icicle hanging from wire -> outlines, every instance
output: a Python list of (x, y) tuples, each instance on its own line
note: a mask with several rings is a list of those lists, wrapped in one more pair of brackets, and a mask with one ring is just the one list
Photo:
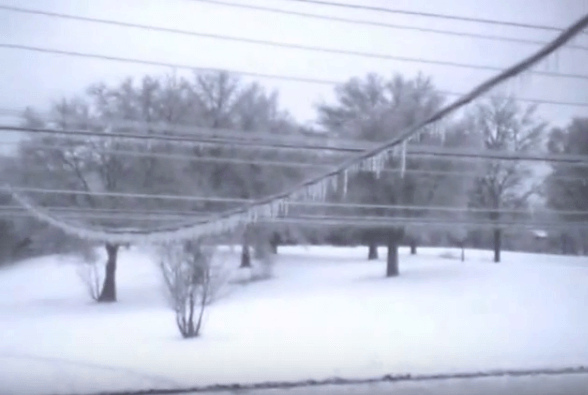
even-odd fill
[[(433, 136), (439, 136), (443, 133), (445, 132), (445, 121), (441, 119), (436, 121), (430, 124), (430, 126), (429, 133)], [(405, 150), (405, 148), (402, 149)]]
[(303, 197), (312, 201), (323, 201), (327, 198), (328, 185), (328, 181), (326, 178), (314, 183), (310, 184), (305, 187), (305, 192)]
[(401, 178), (404, 178), (406, 169), (406, 152), (407, 144), (406, 140), (402, 142), (401, 159)]
[(348, 180), (349, 176), (348, 171), (349, 170), (345, 169), (342, 174), (343, 176), (343, 180), (342, 185), (343, 189), (342, 193), (343, 197), (345, 197), (347, 196), (348, 188)]
[(394, 148), (384, 150), (374, 155), (364, 159), (358, 164), (349, 168), (349, 172), (357, 172), (361, 171), (373, 173), (379, 178), (387, 163), (391, 156), (394, 151)]
[(339, 177), (338, 179), (338, 174), (335, 174), (328, 177), (328, 183), (330, 192), (335, 193), (337, 193), (338, 189), (338, 183)]

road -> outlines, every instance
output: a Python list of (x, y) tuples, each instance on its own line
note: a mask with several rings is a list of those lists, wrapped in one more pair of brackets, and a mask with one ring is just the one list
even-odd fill
[(568, 374), (566, 375), (545, 375), (539, 376), (462, 379), (450, 379), (435, 381), (434, 380), (417, 382), (413, 381), (408, 381), (392, 383), (383, 383), (364, 385), (338, 385), (282, 389), (216, 392), (194, 393), (189, 395), (235, 394), (286, 395), (558, 395), (562, 394), (571, 395), (588, 395), (588, 374)]

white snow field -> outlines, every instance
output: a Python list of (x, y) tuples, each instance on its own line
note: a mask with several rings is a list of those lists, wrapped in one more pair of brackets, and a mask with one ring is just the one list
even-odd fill
[[(490, 251), (466, 251), (466, 262), (459, 262), (459, 251), (421, 248), (415, 257), (401, 249), (401, 277), (386, 280), (384, 259), (368, 263), (366, 248), (304, 247), (280, 247), (274, 279), (227, 287), (227, 295), (209, 308), (201, 338), (182, 340), (175, 326), (174, 314), (166, 305), (157, 266), (146, 252), (121, 250), (118, 272), (118, 303), (101, 305), (91, 302), (79, 277), (74, 260), (57, 257), (37, 259), (0, 270), (0, 393), (25, 395), (76, 393), (202, 385), (224, 383), (320, 379), (336, 376), (357, 378), (406, 373), (443, 373), (588, 365), (588, 258), (504, 253), (502, 264), (492, 264)], [(238, 267), (238, 248), (236, 253), (224, 252), (227, 265)]]

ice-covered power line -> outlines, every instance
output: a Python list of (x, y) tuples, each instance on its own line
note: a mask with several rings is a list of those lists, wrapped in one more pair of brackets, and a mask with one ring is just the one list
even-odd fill
[[(504, 214), (532, 215), (538, 212), (524, 209), (494, 208), (479, 208), (444, 206), (429, 206), (355, 203), (323, 202), (298, 202), (299, 207), (311, 207), (339, 209), (354, 209), (370, 210), (372, 209), (409, 212), (413, 211), (420, 212), (455, 212), (480, 213), (492, 213), (496, 212)], [(128, 214), (150, 216), (179, 216), (184, 217), (194, 215), (198, 215), (202, 216), (217, 213), (213, 211), (191, 210), (153, 209), (115, 208), (78, 207), (64, 206), (46, 206), (47, 211), (62, 212), (73, 214), (83, 214), (87, 213), (98, 214), (124, 215)], [(540, 214), (575, 216), (585, 216), (588, 222), (588, 211), (574, 210), (540, 210)], [(6, 206), (0, 206), (0, 212), (22, 212), (25, 210), (21, 206), (15, 205), (8, 205)], [(251, 202), (251, 200), (243, 199), (239, 199), (241, 203)], [(118, 197), (124, 198), (128, 195), (121, 193)], [(210, 197), (206, 200), (214, 201), (215, 197)], [(42, 193), (47, 193), (52, 190), (48, 190)]]
[(37, 219), (44, 221), (80, 238), (98, 240), (117, 243), (124, 242), (152, 242), (199, 238), (229, 233), (253, 223), (282, 216), (288, 211), (289, 203), (300, 199), (322, 200), (326, 199), (328, 188), (335, 183), (342, 186), (345, 194), (349, 173), (367, 168), (377, 173), (381, 170), (382, 166), (391, 155), (397, 155), (408, 139), (417, 134), (425, 128), (435, 124), (483, 95), (491, 92), (504, 82), (530, 69), (552, 54), (579, 34), (588, 26), (588, 15), (585, 15), (560, 34), (552, 41), (540, 50), (472, 89), (469, 93), (441, 109), (426, 119), (413, 125), (400, 133), (397, 138), (385, 142), (375, 148), (346, 160), (335, 169), (307, 180), (285, 191), (256, 201), (233, 210), (229, 210), (204, 221), (186, 221), (185, 225), (162, 227), (156, 230), (129, 229), (125, 230), (111, 230), (103, 228), (87, 227), (69, 223), (33, 204), (13, 190), (13, 198), (20, 204), (35, 215)]
[[(261, 78), (329, 85), (339, 84), (339, 81), (302, 77), (278, 75), (253, 72), (247, 72), (236, 70), (223, 70), (175, 63), (162, 61), (156, 61), (134, 58), (77, 51), (27, 45), (8, 43), (0, 43), (0, 48), (75, 57), (87, 58), (150, 66), (155, 66), (176, 69), (182, 69), (209, 72), (224, 71), (239, 75)], [(385, 59), (412, 63), (436, 65), (485, 71), (501, 71), (504, 69), (496, 66), (484, 65), (468, 64), (456, 62), (417, 58), (413, 58), (388, 55), (369, 54), (356, 52), (354, 55), (364, 56), (381, 59)], [(572, 73), (560, 73), (556, 72), (535, 70), (527, 73), (539, 76), (554, 78), (564, 78), (580, 80), (584, 81), (588, 80), (588, 75)], [(314, 49), (324, 52), (337, 52), (350, 55), (350, 51), (345, 51), (322, 49)], [(276, 46), (287, 47), (296, 47), (296, 45), (284, 44), (279, 44)], [(301, 45), (299, 49), (310, 49), (310, 47), (302, 48)]]
[[(355, 147), (330, 145), (306, 144), (302, 141), (294, 142), (276, 140), (272, 141), (255, 140), (251, 138), (253, 134), (247, 134), (247, 139), (238, 138), (240, 134), (236, 132), (224, 138), (219, 137), (199, 136), (188, 137), (184, 136), (128, 133), (122, 132), (118, 133), (112, 132), (106, 133), (84, 130), (77, 130), (42, 128), (0, 125), (0, 131), (10, 131), (71, 136), (78, 136), (108, 138), (118, 138), (132, 140), (159, 140), (169, 142), (196, 144), (211, 144), (239, 148), (247, 147), (254, 148), (287, 149), (294, 150), (333, 151), (353, 153), (363, 152), (378, 146), (376, 143), (354, 142)], [(503, 151), (454, 149), (442, 147), (419, 145), (409, 145), (406, 152), (414, 157), (432, 156), (437, 157), (450, 157), (454, 159), (466, 158), (544, 162), (554, 162), (578, 164), (588, 164), (588, 158), (583, 155), (515, 152)], [(153, 130), (157, 128), (164, 130), (172, 130), (174, 125), (156, 124), (151, 127), (149, 124), (136, 122), (137, 127)], [(199, 129), (206, 130), (206, 128), (192, 128), (195, 132)], [(162, 155), (174, 155), (172, 154), (158, 154)]]
[[(282, 161), (259, 159), (240, 159), (229, 157), (188, 155), (126, 150), (97, 148), (93, 151), (105, 154), (118, 155), (132, 157), (177, 160), (188, 161), (196, 163), (208, 163), (231, 164), (249, 166), (253, 165), (295, 169), (324, 170), (332, 169), (336, 166), (331, 164), (294, 161)], [(397, 174), (404, 172), (408, 174), (438, 176), (475, 177), (480, 177), (480, 171), (462, 170), (442, 170), (415, 168), (408, 167), (403, 170), (399, 168), (384, 168), (380, 171), (384, 174), (390, 173)], [(26, 148), (53, 151), (63, 151), (64, 147), (36, 144), (34, 145), (30, 144)], [(484, 159), (482, 154), (476, 156), (462, 157), (457, 160), (474, 162), (478, 163)], [(584, 177), (578, 176), (551, 176), (552, 179), (579, 180), (584, 180)], [(427, 157), (431, 155), (421, 155), (412, 153), (411, 158), (417, 157), (418, 158)], [(579, 163), (568, 162), (559, 162), (577, 166)], [(588, 166), (588, 160), (584, 163), (580, 163), (581, 167)], [(457, 159), (448, 155), (448, 161)], [(486, 158), (486, 160), (497, 160), (493, 158)], [(304, 148), (299, 148), (299, 150), (304, 150)], [(520, 160), (516, 158), (511, 160)]]
[[(385, 7), (364, 5), (348, 3), (344, 3), (322, 0), (277, 0), (280, 1), (285, 1), (325, 6), (358, 10), (374, 11), (380, 13), (387, 13), (430, 18), (445, 19), (454, 21), (469, 22), (479, 24), (485, 24), (499, 26), (506, 26), (518, 28), (560, 32), (564, 31), (564, 28), (554, 26), (519, 22), (509, 21), (494, 19), (475, 17), (471, 17), (447, 14), (408, 10), (396, 8), (396, 9)], [(584, 31), (580, 34), (586, 34)]]
[[(502, 208), (479, 208), (425, 205), (376, 204), (320, 201), (301, 201), (291, 202), (292, 206), (303, 208), (359, 209), (371, 210), (372, 209), (411, 212), (456, 212), (478, 213), (531, 214), (530, 210)], [(49, 195), (91, 195), (97, 197), (114, 197), (124, 199), (153, 199), (173, 201), (210, 202), (245, 204), (255, 202), (250, 199), (223, 197), (203, 197), (182, 195), (149, 194), (114, 192), (98, 192), (78, 190), (53, 189), (29, 187), (13, 187), (14, 191), (27, 193)], [(54, 211), (81, 212), (105, 212), (109, 213), (144, 212), (149, 212), (153, 210), (117, 209), (78, 208), (56, 207), (45, 207), (46, 210)], [(545, 212), (553, 215), (582, 216), (588, 216), (588, 211), (570, 210), (550, 210)], [(195, 211), (183, 211), (158, 210), (153, 214), (176, 214), (181, 213), (189, 215)], [(18, 207), (22, 212), (22, 206), (0, 206), (0, 211), (5, 210), (11, 211)], [(201, 214), (218, 214), (218, 212), (197, 212)]]
[[(443, 218), (393, 217), (393, 216), (372, 217), (360, 216), (295, 215), (283, 218), (273, 218), (260, 221), (261, 223), (276, 224), (283, 224), (318, 227), (343, 226), (349, 226), (375, 228), (390, 228), (409, 225), (414, 226), (422, 226), (438, 228), (453, 228), (457, 226), (466, 228), (483, 229), (563, 229), (567, 230), (574, 229), (588, 229), (588, 222), (574, 222), (568, 223), (540, 221), (524, 221), (502, 220), (493, 221), (483, 220), (466, 220)], [(109, 221), (116, 220), (126, 223), (130, 221), (137, 222), (174, 222), (181, 219), (180, 217), (134, 216), (99, 214), (86, 215), (61, 213), (61, 215), (69, 220), (105, 220)], [(8, 218), (30, 217), (31, 213), (22, 211), (6, 212), (0, 211), (0, 219)], [(206, 218), (202, 216), (192, 216), (196, 218)]]

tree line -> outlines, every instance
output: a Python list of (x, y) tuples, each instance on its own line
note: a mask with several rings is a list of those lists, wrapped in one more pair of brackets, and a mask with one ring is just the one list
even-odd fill
[[(283, 190), (321, 170), (306, 167), (262, 165), (262, 161), (333, 164), (345, 158), (337, 153), (315, 150), (244, 149), (238, 145), (176, 144), (147, 138), (139, 142), (124, 138), (120, 134), (173, 135), (173, 131), (154, 131), (147, 128), (98, 126), (114, 119), (207, 128), (245, 134), (259, 132), (279, 136), (306, 136), (318, 134), (299, 123), (279, 105), (279, 96), (256, 83), (248, 83), (228, 73), (198, 73), (189, 78), (172, 75), (128, 79), (117, 85), (95, 84), (77, 96), (54, 101), (46, 114), (29, 107), (22, 116), (24, 126), (71, 130), (90, 130), (101, 136), (80, 138), (66, 135), (32, 133), (24, 136), (15, 152), (3, 158), (2, 175), (15, 186), (86, 191), (82, 194), (35, 194), (30, 196), (40, 206), (116, 211), (123, 214), (106, 219), (83, 219), (86, 224), (104, 226), (128, 226), (130, 222), (124, 212), (162, 210), (206, 215), (241, 205), (230, 201), (198, 201), (151, 198), (103, 196), (99, 192), (202, 196), (254, 200)], [(347, 193), (328, 196), (329, 202), (380, 205), (376, 208), (331, 206), (296, 208), (291, 212), (334, 216), (395, 217), (406, 221), (370, 228), (254, 224), (230, 241), (242, 244), (241, 266), (250, 266), (252, 257), (276, 253), (279, 243), (311, 242), (367, 245), (368, 259), (376, 259), (380, 244), (388, 247), (386, 275), (398, 275), (398, 246), (407, 243), (415, 254), (419, 245), (438, 243), (494, 249), (494, 261), (499, 262), (502, 248), (519, 248), (520, 235), (505, 234), (504, 229), (475, 229), (459, 223), (465, 220), (530, 220), (532, 197), (540, 197), (548, 209), (588, 211), (588, 166), (554, 163), (547, 179), (535, 178), (533, 166), (521, 160), (484, 160), (408, 154), (403, 158), (391, 157), (386, 168), (401, 171), (361, 172), (349, 178)], [(435, 113), (447, 100), (426, 76), (415, 77), (370, 75), (354, 78), (335, 88), (335, 101), (316, 105), (316, 126), (326, 138), (381, 142), (395, 137), (411, 125)], [(554, 128), (536, 116), (536, 106), (526, 106), (511, 98), (494, 97), (481, 101), (460, 116), (417, 134), (406, 145), (455, 149), (504, 151), (521, 153), (544, 152), (588, 155), (588, 118), (572, 119), (567, 127)], [(6, 218), (0, 221), (2, 259), (8, 263), (29, 256), (78, 250), (89, 246), (31, 218)], [(99, 301), (116, 301), (116, 270), (119, 245), (106, 244), (107, 264)], [(565, 253), (588, 253), (587, 234), (570, 230), (554, 234)], [(439, 230), (409, 222), (415, 218), (433, 218), (456, 223)], [(544, 216), (563, 223), (587, 221), (588, 215), (560, 215), (555, 218)], [(7, 195), (1, 195), (4, 207), (13, 204)], [(453, 211), (438, 211), (439, 206), (457, 209)], [(182, 156), (183, 160), (172, 160), (167, 155)], [(157, 226), (157, 219), (142, 226)], [(239, 164), (221, 159), (240, 159)]]

